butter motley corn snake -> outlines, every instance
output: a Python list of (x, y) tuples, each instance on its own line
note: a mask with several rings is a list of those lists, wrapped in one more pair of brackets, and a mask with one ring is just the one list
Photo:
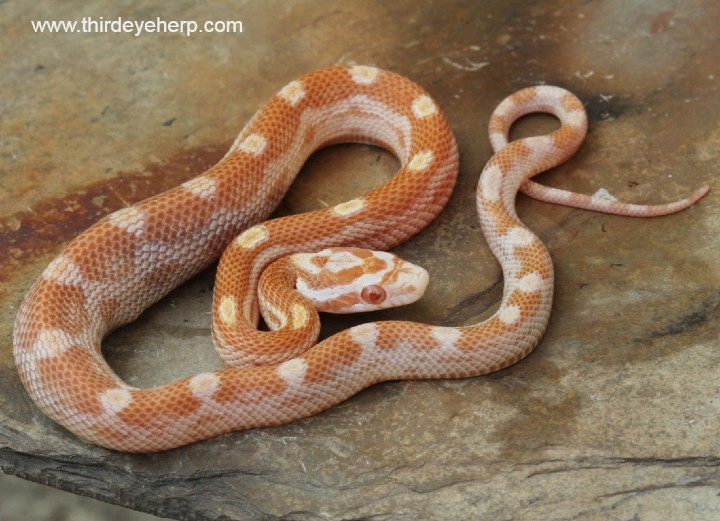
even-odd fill
[[(257, 290), (264, 270), (273, 263), (267, 294), (273, 294), (273, 279), (293, 285), (296, 277), (291, 261), (278, 260), (289, 255), (310, 271), (329, 261), (306, 256), (338, 247), (363, 248), (342, 251), (342, 272), (367, 263), (397, 279), (408, 268), (390, 269), (390, 257), (366, 262), (366, 249), (389, 250), (418, 232), (439, 214), (453, 190), (458, 168), (457, 145), (442, 111), (425, 90), (401, 76), (372, 67), (332, 67), (307, 74), (283, 87), (247, 124), (223, 159), (203, 174), (168, 191), (107, 216), (71, 242), (45, 270), (26, 296), (16, 319), (13, 352), (22, 383), (42, 411), (81, 438), (113, 450), (149, 452), (173, 448), (235, 430), (285, 423), (320, 412), (377, 382), (394, 379), (470, 377), (498, 370), (528, 355), (544, 333), (549, 317), (553, 290), (553, 266), (545, 246), (517, 217), (513, 203), (520, 188), (540, 199), (607, 212), (642, 216), (669, 213), (688, 207), (705, 194), (707, 186), (689, 198), (668, 205), (638, 206), (528, 184), (527, 179), (568, 159), (583, 142), (587, 125), (584, 107), (570, 92), (554, 87), (538, 87), (522, 90), (502, 102), (491, 118), (490, 133), (495, 152), (480, 177), (477, 194), (478, 215), (487, 242), (502, 266), (505, 283), (501, 305), (491, 317), (475, 326), (451, 327), (393, 321), (362, 324), (316, 343), (318, 320), (306, 297), (292, 296), (293, 289), (277, 290), (288, 300), (260, 302)], [(219, 354), (229, 367), (148, 389), (134, 388), (116, 376), (101, 354), (101, 339), (120, 325), (133, 321), (144, 309), (221, 256), (214, 295), (212, 333)], [(363, 142), (381, 146), (397, 156), (401, 168), (393, 178), (366, 195), (326, 209), (267, 221), (307, 157), (320, 147), (342, 142)], [(538, 111), (554, 113), (562, 126), (550, 134), (508, 142), (508, 129), (519, 116)], [(359, 298), (372, 301), (386, 298), (374, 280)], [(261, 306), (267, 323), (277, 331), (258, 331)]]

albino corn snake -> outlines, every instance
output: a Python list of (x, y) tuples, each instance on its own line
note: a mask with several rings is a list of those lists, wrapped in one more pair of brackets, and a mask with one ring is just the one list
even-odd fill
[[(549, 318), (553, 288), (553, 266), (545, 246), (518, 220), (513, 203), (521, 187), (536, 197), (553, 202), (614, 213), (642, 216), (670, 213), (688, 207), (707, 192), (706, 186), (689, 198), (668, 205), (637, 206), (525, 184), (525, 180), (570, 158), (583, 141), (587, 124), (584, 107), (570, 92), (554, 87), (538, 87), (522, 90), (502, 102), (490, 120), (491, 141), (496, 152), (483, 171), (477, 191), (478, 214), (487, 242), (502, 266), (505, 284), (501, 306), (490, 318), (476, 325), (457, 328), (406, 322), (382, 322), (360, 325), (337, 334), (312, 347), (316, 333), (313, 314), (301, 299), (281, 309), (279, 304), (265, 305), (266, 320), (280, 330), (271, 332), (258, 331), (259, 309), (257, 289), (262, 272), (271, 262), (289, 254), (342, 246), (388, 250), (423, 229), (442, 210), (454, 187), (459, 162), (455, 141), (441, 109), (424, 90), (405, 78), (373, 67), (333, 67), (307, 74), (285, 86), (250, 120), (225, 157), (208, 171), (174, 189), (107, 216), (68, 245), (43, 273), (22, 304), (15, 326), (14, 349), (17, 368), (31, 397), (45, 413), (87, 441), (118, 450), (138, 452), (165, 450), (235, 430), (284, 423), (322, 411), (377, 382), (390, 379), (467, 377), (487, 373), (510, 365), (530, 353), (543, 334)], [(108, 366), (100, 352), (100, 340), (110, 331), (136, 318), (144, 309), (217, 258), (223, 250), (214, 296), (212, 333), (220, 356), (232, 368), (197, 375), (153, 389), (136, 389), (119, 379)], [(355, 140), (382, 146), (400, 158), (401, 168), (396, 176), (365, 196), (322, 210), (261, 223), (278, 203), (307, 157), (320, 146)], [(506, 143), (510, 125), (521, 115), (537, 111), (554, 113), (562, 126), (550, 134)]]

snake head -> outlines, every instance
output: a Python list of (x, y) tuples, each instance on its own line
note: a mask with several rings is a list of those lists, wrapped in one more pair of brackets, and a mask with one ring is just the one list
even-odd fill
[(391, 253), (358, 248), (329, 248), (313, 254), (302, 253), (291, 256), (291, 261), (297, 270), (296, 290), (304, 296), (320, 311), (335, 313), (350, 313), (379, 310), (413, 303), (422, 297), (429, 281), (429, 275), (425, 269), (406, 261)]

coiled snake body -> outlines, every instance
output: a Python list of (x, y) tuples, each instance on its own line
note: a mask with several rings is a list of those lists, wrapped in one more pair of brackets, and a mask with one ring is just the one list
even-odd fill
[[(614, 213), (652, 215), (681, 210), (703, 196), (707, 188), (678, 203), (650, 207), (636, 206), (524, 184), (529, 177), (565, 161), (581, 145), (587, 126), (582, 104), (569, 92), (553, 87), (528, 88), (502, 102), (489, 124), (495, 153), (483, 171), (477, 191), (478, 214), (487, 241), (502, 267), (506, 285), (498, 312), (480, 324), (456, 328), (405, 322), (368, 323), (343, 331), (308, 349), (318, 331), (315, 317), (301, 299), (282, 308), (269, 304), (276, 332), (258, 331), (259, 307), (256, 289), (264, 268), (283, 255), (339, 246), (390, 249), (422, 229), (442, 210), (454, 186), (458, 163), (457, 146), (442, 112), (428, 94), (406, 78), (371, 67), (333, 67), (308, 74), (286, 85), (252, 118), (223, 159), (210, 170), (172, 190), (109, 215), (75, 239), (45, 270), (22, 304), (13, 334), (16, 366), (31, 397), (45, 413), (82, 438), (116, 450), (142, 452), (164, 450), (239, 429), (278, 424), (317, 413), (382, 380), (417, 378), (457, 378), (483, 374), (512, 364), (529, 353), (543, 334), (549, 317), (553, 287), (553, 264), (542, 242), (520, 222), (513, 207), (520, 186), (540, 199)], [(155, 388), (139, 389), (127, 385), (109, 368), (100, 351), (100, 340), (110, 331), (136, 318), (144, 309), (218, 257), (222, 253), (214, 297), (213, 336), (220, 355), (231, 368), (200, 374)], [(401, 169), (390, 181), (364, 196), (330, 208), (257, 224), (277, 205), (306, 158), (319, 147), (345, 141), (367, 142), (387, 148), (400, 159)], [(550, 134), (507, 143), (508, 128), (521, 114), (546, 110), (559, 117), (562, 127)]]

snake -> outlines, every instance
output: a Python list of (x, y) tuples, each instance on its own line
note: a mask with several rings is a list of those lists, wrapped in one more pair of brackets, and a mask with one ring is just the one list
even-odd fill
[[(496, 371), (523, 359), (538, 343), (548, 325), (553, 295), (553, 263), (546, 247), (518, 218), (514, 203), (519, 190), (546, 201), (600, 211), (641, 217), (675, 212), (691, 206), (709, 190), (705, 186), (686, 199), (663, 205), (631, 205), (603, 195), (583, 195), (535, 184), (530, 178), (569, 159), (584, 141), (588, 119), (580, 99), (562, 88), (542, 85), (524, 89), (503, 100), (490, 118), (489, 132), (494, 153), (479, 177), (476, 201), (482, 233), (503, 271), (504, 287), (500, 305), (490, 317), (476, 324), (456, 327), (392, 320), (360, 324), (317, 342), (319, 325), (315, 304), (346, 311), (368, 305), (378, 307), (415, 300), (425, 289), (427, 274), (384, 253), (428, 226), (442, 210), (453, 192), (459, 168), (458, 148), (446, 116), (428, 92), (407, 78), (374, 66), (333, 66), (305, 74), (284, 86), (249, 120), (224, 157), (204, 173), (168, 191), (109, 214), (69, 243), (39, 276), (19, 308), (14, 329), (13, 353), (19, 376), (30, 397), (45, 414), (83, 440), (121, 452), (154, 452), (171, 449), (234, 431), (283, 424), (318, 413), (379, 382), (388, 380), (464, 378)], [(116, 375), (102, 355), (101, 339), (218, 259), (211, 331), (216, 350), (228, 367), (148, 388), (133, 387)], [(393, 178), (361, 197), (315, 211), (268, 220), (307, 158), (319, 148), (346, 142), (370, 143), (396, 155), (400, 166)], [(508, 140), (513, 121), (531, 112), (546, 112), (558, 117), (561, 126), (547, 135)], [(341, 278), (331, 281), (328, 270)], [(261, 328), (261, 315), (269, 328)]]

